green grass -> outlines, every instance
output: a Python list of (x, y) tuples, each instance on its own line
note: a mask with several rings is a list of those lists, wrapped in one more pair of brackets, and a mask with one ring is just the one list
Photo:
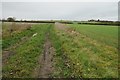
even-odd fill
[(54, 63), (53, 64), (55, 69), (53, 70), (56, 70), (52, 73), (52, 77), (55, 78), (62, 78), (60, 77), (65, 78), (66, 78), (70, 76), (71, 76), (71, 69), (68, 69), (70, 68), (66, 66), (67, 64), (66, 63), (68, 60), (64, 53), (64, 50), (62, 48), (62, 42), (57, 34), (57, 30), (56, 32), (55, 27), (51, 27), (50, 32), (50, 38), (52, 42), (54, 49), (55, 47), (55, 52), (53, 60)]
[(31, 77), (35, 68), (38, 64), (38, 59), (41, 54), (42, 50), (43, 50), (43, 46), (45, 37), (45, 34), (48, 30), (48, 26), (49, 28), (50, 24), (42, 24), (38, 25), (35, 25), (31, 28), (34, 33), (38, 33), (37, 36), (32, 37), (22, 45), (21, 44), (18, 48), (14, 50), (15, 52), (15, 54), (9, 58), (7, 62), (3, 68), (3, 77), (14, 78), (18, 77), (27, 78)]
[(4, 49), (9, 47), (20, 41), (21, 41), (22, 36), (23, 37), (27, 37), (25, 36), (29, 37), (33, 35), (32, 34), (35, 32), (31, 30), (25, 30), (19, 33), (15, 34), (14, 34), (11, 36), (5, 39), (3, 39), (2, 43), (3, 41), (2, 46), (3, 50)]
[[(12, 49), (15, 53), (15, 54), (9, 57), (3, 68), (3, 77), (12, 78), (16, 78), (20, 77), (25, 78), (30, 78), (32, 77), (36, 67), (38, 66), (38, 59), (44, 49), (43, 48), (44, 43), (45, 41), (45, 37), (46, 33), (50, 32), (50, 40), (55, 50), (53, 61), (53, 65), (54, 69), (52, 75), (51, 73), (51, 77), (58, 78), (85, 78), (118, 78), (118, 49), (117, 51), (118, 43), (118, 27), (114, 26), (94, 25), (72, 24), (67, 25), (65, 26), (69, 26), (64, 29), (60, 29), (56, 27), (55, 28), (53, 24), (38, 24), (34, 25), (29, 29), (24, 29), (17, 33), (14, 33), (12, 37), (6, 36), (3, 40), (3, 45), (4, 49), (9, 48), (12, 44), (12, 47), (14, 43), (16, 46), (16, 43), (21, 41), (22, 42), (20, 39), (26, 36), (28, 36), (28, 38), (26, 42), (23, 43), (25, 44), (19, 45), (16, 49)], [(35, 36), (31, 36), (35, 33), (39, 33)]]
[[(65, 56), (66, 55), (70, 62), (69, 62), (70, 64), (69, 65), (72, 72), (71, 76), (74, 75), (76, 75), (73, 77), (94, 78), (117, 78), (118, 76), (118, 55), (116, 47), (112, 46), (108, 43), (103, 41), (105, 41), (109, 39), (107, 38), (101, 39), (101, 38), (104, 35), (111, 37), (114, 41), (113, 37), (115, 37), (117, 33), (117, 32), (116, 28), (112, 27), (102, 26), (102, 28), (101, 29), (99, 25), (99, 27), (95, 25), (96, 26), (92, 25), (80, 25), (76, 27), (76, 25), (70, 25), (73, 27), (69, 27), (67, 31), (58, 30), (58, 34), (60, 39), (62, 43), (62, 48), (64, 52)], [(97, 29), (104, 30), (102, 31), (100, 36), (100, 31)], [(110, 36), (108, 33), (111, 32), (110, 34), (113, 34)], [(111, 39), (107, 42), (111, 42), (112, 41)], [(92, 30), (94, 33), (94, 34), (91, 32)], [(100, 38), (101, 40), (98, 39), (98, 37)], [(108, 28), (108, 32), (107, 32), (107, 28)], [(109, 29), (113, 29), (113, 33), (112, 30)], [(117, 40), (116, 38), (115, 40)], [(72, 32), (73, 31), (75, 32)]]
[[(31, 29), (29, 24), (25, 24), (15, 23), (3, 23), (2, 26), (2, 34), (3, 32), (2, 37), (3, 35), (2, 39), (3, 37), (2, 42), (2, 49), (8, 48), (9, 47), (21, 41), (22, 37), (28, 37), (32, 35), (33, 33), (32, 29)], [(9, 30), (13, 29), (12, 30), (12, 31)]]
[(86, 25), (82, 24), (84, 25), (78, 24), (70, 24), (72, 25), (68, 25), (70, 26), (81, 33), (82, 34), (86, 35), (87, 36), (100, 42), (102, 43), (100, 44), (104, 44), (115, 47), (117, 48), (118, 46), (118, 26), (114, 26), (102, 25)]

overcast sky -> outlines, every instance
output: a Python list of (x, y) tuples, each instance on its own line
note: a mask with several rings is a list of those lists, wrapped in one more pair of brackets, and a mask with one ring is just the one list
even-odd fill
[(2, 18), (6, 18), (10, 16), (13, 16), (17, 18), (18, 19), (23, 19), (40, 20), (52, 20), (57, 19), (62, 20), (60, 19), (69, 20), (85, 20), (94, 19), (111, 20), (116, 20), (114, 21), (118, 20), (118, 2), (2, 2)]

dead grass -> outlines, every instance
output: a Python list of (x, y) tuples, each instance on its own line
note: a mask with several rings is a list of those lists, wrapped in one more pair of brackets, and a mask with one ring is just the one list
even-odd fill
[(25, 23), (20, 23), (12, 22), (8, 23), (4, 22), (3, 24), (2, 22), (2, 35), (3, 39), (11, 36), (14, 34), (19, 33), (24, 30), (26, 29), (30, 29), (31, 28), (31, 24)]

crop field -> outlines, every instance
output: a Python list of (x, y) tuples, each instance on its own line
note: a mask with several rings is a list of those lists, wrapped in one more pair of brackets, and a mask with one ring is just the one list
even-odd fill
[(103, 25), (99, 25), (77, 24), (64, 24), (56, 22), (54, 23), (23, 23), (11, 22), (9, 23), (5, 22), (3, 23), (2, 24), (2, 72), (3, 78), (72, 78), (118, 78), (118, 26)]

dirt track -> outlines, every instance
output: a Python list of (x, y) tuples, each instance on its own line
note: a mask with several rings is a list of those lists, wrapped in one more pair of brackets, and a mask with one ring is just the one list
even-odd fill
[(41, 61), (40, 62), (41, 67), (40, 68), (38, 73), (38, 77), (41, 78), (49, 78), (51, 73), (52, 73), (53, 69), (52, 62), (54, 52), (54, 48), (53, 48), (49, 38), (49, 32), (48, 34), (47, 32), (44, 46), (44, 50)]

